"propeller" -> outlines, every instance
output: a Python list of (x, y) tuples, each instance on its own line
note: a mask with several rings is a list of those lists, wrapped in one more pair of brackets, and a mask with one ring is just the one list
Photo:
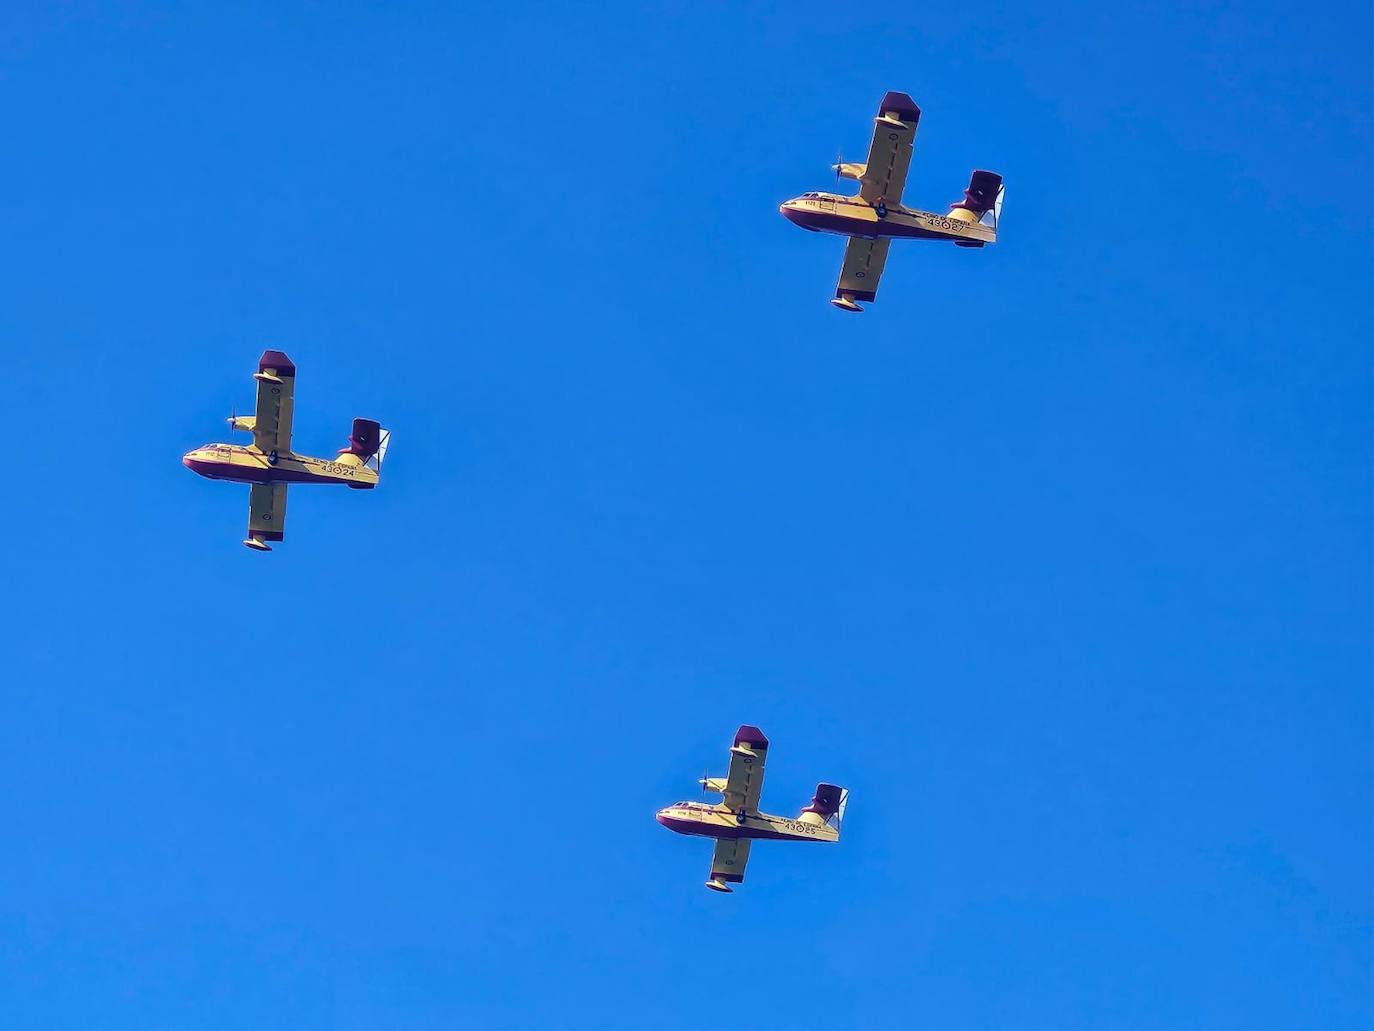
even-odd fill
[(236, 422), (236, 406), (231, 402), (231, 415), (227, 421), (231, 429), (235, 428)]
[(708, 792), (709, 770), (704, 770), (699, 782), (701, 786), (701, 793), (704, 797)]
[(841, 183), (841, 170), (844, 163), (843, 158), (842, 149), (837, 150), (837, 159), (833, 169), (835, 173), (835, 181), (837, 188)]

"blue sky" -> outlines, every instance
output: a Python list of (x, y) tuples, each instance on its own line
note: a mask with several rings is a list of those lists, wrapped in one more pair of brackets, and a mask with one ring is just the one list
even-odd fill
[[(795, 4), (600, 6), (10, 4), (0, 18), (4, 340), (12, 443), (0, 599), (7, 671), (0, 735), (0, 1012), (9, 1029), (590, 1028), (1356, 1028), (1371, 1019), (1371, 706), (1370, 12), (1367, 5), (1195, 4), (1184, 10), (1068, 5), (893, 10)], [(924, 109), (906, 200), (943, 210), (980, 166), (1007, 177), (1002, 242), (980, 251), (895, 244), (877, 302), (858, 318), (829, 307), (843, 242), (797, 230), (776, 213), (783, 198), (830, 186), (834, 153), (861, 161), (875, 104), (886, 89), (907, 90)], [(293, 490), (285, 542), (267, 557), (242, 549), (247, 490), (193, 477), (178, 460), (251, 404), (253, 362), (272, 346), (299, 365), (295, 444), (316, 454), (341, 446), (353, 416), (379, 417), (396, 435), (380, 490)], [(710, 845), (663, 831), (652, 812), (692, 792), (744, 721), (773, 739), (764, 808), (793, 815), (822, 778), (853, 790), (839, 847), (759, 845), (734, 896), (704, 891)]]

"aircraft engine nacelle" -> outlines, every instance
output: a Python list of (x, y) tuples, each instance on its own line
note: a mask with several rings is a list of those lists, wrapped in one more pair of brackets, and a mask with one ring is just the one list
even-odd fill
[(249, 416), (232, 416), (228, 421), (231, 429), (250, 433), (254, 432), (256, 421), (255, 417)]
[(832, 166), (838, 177), (849, 179), (861, 182), (866, 172), (866, 164), (854, 163), (840, 163)]
[(700, 783), (705, 791), (713, 792), (724, 795), (727, 783), (727, 778), (702, 777)]

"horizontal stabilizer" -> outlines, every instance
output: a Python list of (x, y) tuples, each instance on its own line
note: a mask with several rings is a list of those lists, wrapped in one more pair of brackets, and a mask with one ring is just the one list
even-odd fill
[(376, 471), (380, 472), (381, 465), (385, 458), (390, 444), (391, 431), (385, 428), (381, 428), (379, 432), (379, 440), (376, 452), (372, 457), (371, 463)]

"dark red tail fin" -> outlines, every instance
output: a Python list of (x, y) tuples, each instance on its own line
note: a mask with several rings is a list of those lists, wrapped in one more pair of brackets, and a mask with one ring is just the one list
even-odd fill
[(838, 811), (841, 800), (843, 789), (835, 785), (822, 783), (817, 785), (816, 791), (810, 804), (801, 811), (815, 813), (823, 818), (827, 819)]
[(373, 464), (379, 467), (380, 463), (379, 449), (384, 447), (384, 432), (377, 421), (364, 419), (354, 419), (348, 447), (339, 452), (337, 460), (340, 464), (355, 466), (367, 464), (374, 456), (378, 456), (379, 461)]
[(966, 189), (963, 198), (952, 205), (952, 210), (967, 210), (979, 218), (989, 211), (996, 211), (1002, 190), (1003, 181), (1001, 175), (989, 171), (977, 170), (972, 173), (969, 185)]
[(374, 420), (362, 419), (354, 419), (348, 447), (341, 451), (339, 455), (350, 454), (357, 456), (360, 460), (365, 461), (376, 453), (380, 444), (381, 432), (380, 424)]

